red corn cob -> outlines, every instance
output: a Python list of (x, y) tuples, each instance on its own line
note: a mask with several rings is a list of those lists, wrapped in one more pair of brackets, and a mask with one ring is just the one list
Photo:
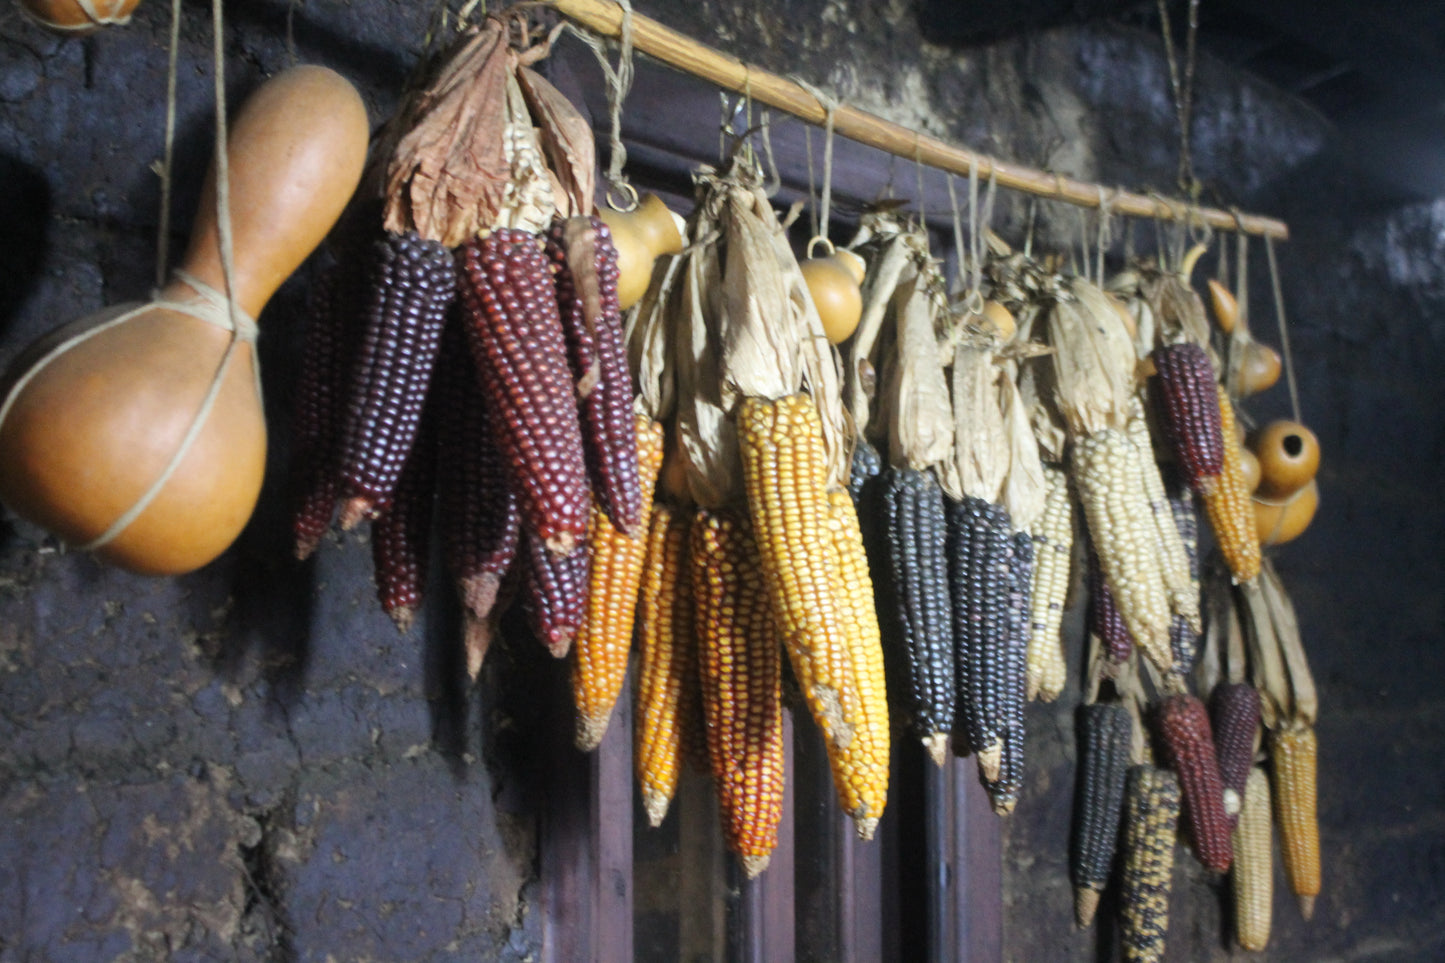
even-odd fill
[(1191, 695), (1182, 693), (1167, 697), (1159, 706), (1157, 719), (1160, 732), (1171, 766), (1179, 777), (1187, 819), (1197, 857), (1206, 868), (1220, 872), (1227, 871), (1232, 861), (1232, 827), (1225, 813), (1222, 787), (1208, 715), (1202, 701)]
[(590, 569), (590, 556), (584, 545), (569, 555), (556, 555), (545, 546), (536, 535), (523, 531), (520, 544), (522, 563), (520, 590), (524, 611), (535, 635), (548, 649), (554, 657), (561, 658), (567, 655), (582, 621)]
[(1256, 751), (1261, 714), (1261, 699), (1257, 690), (1250, 683), (1223, 683), (1216, 686), (1211, 696), (1211, 714), (1218, 765), (1224, 791), (1225, 807), (1232, 825), (1236, 823), (1242, 804), (1245, 789)]
[(1120, 664), (1127, 662), (1134, 647), (1134, 640), (1120, 613), (1112, 592), (1103, 576), (1096, 554), (1091, 549), (1088, 554), (1087, 586), (1089, 594), (1089, 606), (1088, 615), (1090, 631), (1099, 638), (1109, 661)]
[(547, 261), (535, 237), (523, 231), (499, 228), (483, 239), (471, 240), (458, 252), (463, 279), (461, 293), (468, 320), (469, 344), (481, 376), (481, 384), (492, 410), (492, 427), (497, 446), (504, 456), (518, 501), (524, 528), (552, 553), (566, 556), (585, 541), (591, 505), (573, 380), (568, 364), (560, 317)]
[(594, 496), (617, 528), (627, 534), (639, 535), (644, 497), (639, 477), (636, 434), (632, 409), (633, 388), (623, 340), (621, 314), (617, 299), (618, 257), (609, 228), (597, 217), (556, 218), (548, 235), (547, 252), (552, 262), (558, 303), (581, 407), (583, 442)]
[(1151, 356), (1156, 368), (1165, 429), (1187, 484), (1202, 493), (1211, 488), (1222, 471), (1224, 454), (1224, 442), (1214, 369), (1204, 349), (1196, 343), (1187, 342), (1155, 348)]
[(363, 331), (353, 366), (339, 449), (343, 498), (341, 524), (346, 528), (386, 506), (416, 435), (448, 308), (455, 290), (455, 273), (449, 253), (438, 242), (421, 239), (416, 233), (388, 234), (373, 247), (369, 297), (362, 312)]
[(381, 605), (402, 633), (409, 629), (422, 602), (427, 572), (436, 460), (435, 433), (430, 405), (426, 416), (387, 506), (371, 524), (371, 538), (375, 582)]

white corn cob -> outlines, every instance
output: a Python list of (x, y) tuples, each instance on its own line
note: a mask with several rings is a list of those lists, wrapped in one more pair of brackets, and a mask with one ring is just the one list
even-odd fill
[(1158, 537), (1142, 481), (1141, 453), (1122, 430), (1105, 428), (1073, 444), (1072, 474), (1105, 580), (1113, 593), (1121, 615), (1139, 647), (1161, 673), (1169, 673), (1174, 663), (1168, 635), (1171, 617), (1168, 594), (1158, 565)]
[(1273, 895), (1272, 834), (1271, 800), (1269, 779), (1262, 768), (1256, 766), (1251, 771), (1247, 780), (1242, 809), (1233, 836), (1233, 861), (1231, 872), (1237, 941), (1244, 950), (1257, 951), (1265, 949), (1270, 936)]
[(1203, 632), (1199, 601), (1199, 587), (1191, 577), (1188, 553), (1175, 522), (1168, 502), (1162, 477), (1155, 459), (1146, 417), (1137, 397), (1131, 406), (1128, 434), (1139, 452), (1143, 489), (1148, 501), (1158, 539), (1158, 563), (1168, 594), (1171, 611), (1185, 619), (1194, 633)]
[(1066, 684), (1067, 668), (1060, 627), (1070, 580), (1073, 536), (1073, 510), (1066, 473), (1045, 465), (1043, 470), (1047, 484), (1045, 506), (1031, 533), (1035, 545), (1034, 578), (1031, 599), (1031, 633), (1027, 649), (1027, 698), (1051, 702), (1061, 694)]

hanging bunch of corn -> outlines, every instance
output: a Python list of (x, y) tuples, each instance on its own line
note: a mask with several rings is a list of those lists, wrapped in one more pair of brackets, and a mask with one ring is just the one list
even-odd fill
[(1031, 596), (1030, 632), (1027, 653), (1027, 696), (1048, 702), (1056, 699), (1063, 691), (1067, 678), (1067, 664), (1061, 628), (1070, 580), (1074, 537), (1073, 503), (1066, 473), (1054, 467), (1044, 467), (1044, 475), (1047, 486), (1044, 509), (1031, 530), (1034, 546), (1034, 575)]
[(1235, 581), (1242, 583), (1251, 581), (1259, 574), (1261, 561), (1259, 537), (1254, 518), (1254, 511), (1240, 456), (1241, 445), (1236, 429), (1234, 408), (1222, 384), (1215, 387), (1219, 401), (1224, 449), (1219, 481), (1203, 498), (1205, 508), (1218, 548), (1228, 565)]

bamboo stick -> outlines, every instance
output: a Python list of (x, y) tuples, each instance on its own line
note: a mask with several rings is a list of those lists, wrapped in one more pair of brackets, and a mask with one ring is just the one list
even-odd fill
[[(992, 175), (1000, 186), (1093, 209), (1105, 205), (1111, 213), (1173, 221), (1186, 219), (1218, 229), (1288, 240), (1288, 225), (1277, 219), (1193, 205), (1188, 202), (1105, 187), (999, 160), (915, 131), (858, 108), (839, 103), (834, 113), (834, 132), (860, 143), (938, 169), (967, 176), (974, 167), (981, 178)], [(633, 47), (669, 66), (735, 92), (748, 94), (755, 100), (821, 127), (827, 120), (827, 106), (799, 84), (715, 50), (642, 15), (631, 14)], [(616, 0), (540, 0), (593, 33), (619, 38), (625, 13)]]

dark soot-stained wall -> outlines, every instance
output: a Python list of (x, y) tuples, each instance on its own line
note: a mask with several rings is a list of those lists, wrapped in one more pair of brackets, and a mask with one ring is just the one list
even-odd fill
[[(212, 567), (176, 580), (139, 579), (64, 553), (32, 526), (9, 520), (0, 547), (0, 960), (520, 960), (536, 954), (537, 731), (546, 723), (516, 682), (551, 670), (521, 644), (495, 651), (480, 690), (469, 697), (455, 686), (452, 618), (434, 610), (400, 638), (373, 601), (365, 536), (333, 537), (309, 566), (289, 562), (280, 490), (305, 273), (279, 294), (263, 318), (263, 372), (276, 443), (260, 511), (238, 545)], [(1426, 960), (1445, 958), (1444, 717), (1438, 471), (1445, 454), (1440, 377), (1445, 346), (1445, 204), (1380, 202), (1351, 183), (1345, 146), (1306, 108), (1262, 84), (1203, 62), (1194, 135), (1198, 174), (1223, 201), (1289, 218), (1295, 239), (1280, 248), (1302, 406), (1324, 449), (1321, 513), (1310, 532), (1275, 556), (1298, 606), (1321, 691), (1321, 799), (1326, 888), (1313, 923), (1303, 924), (1280, 877), (1271, 960)], [(1111, 184), (1170, 190), (1175, 172), (1175, 121), (1157, 38), (1109, 26), (1063, 27), (962, 50), (933, 43), (911, 4), (708, 2), (638, 4), (641, 10), (747, 59), (810, 79), (871, 110), (998, 154)], [(163, 4), (150, 0), (130, 27), (63, 41), (30, 26), (7, 4), (0, 23), (0, 363), (52, 325), (145, 293), (152, 279), (165, 74)], [(1074, 757), (1072, 698), (1030, 711), (1030, 788), (1005, 827), (1005, 949), (1017, 960), (1095, 960), (1111, 930), (1073, 931), (1065, 864)], [(387, 0), (311, 1), (294, 9), (298, 55), (336, 67), (362, 87), (374, 123), (386, 116), (422, 44), (425, 5)], [(191, 212), (209, 147), (209, 38), (204, 5), (187, 5), (181, 68), (178, 243)], [(1182, 858), (1176, 879), (1170, 959), (1229, 958), (1227, 892)], [(231, 4), (227, 85), (236, 98), (288, 62), (286, 3)], [(1258, 244), (1253, 286), (1256, 334), (1276, 341)], [(1078, 217), (1044, 208), (1044, 238), (1069, 239)], [(1248, 406), (1260, 421), (1288, 411), (1283, 385)], [(1017, 238), (1024, 207), (1009, 200), (999, 207), (1000, 230)], [(899, 163), (877, 173), (906, 195), (914, 173)]]

